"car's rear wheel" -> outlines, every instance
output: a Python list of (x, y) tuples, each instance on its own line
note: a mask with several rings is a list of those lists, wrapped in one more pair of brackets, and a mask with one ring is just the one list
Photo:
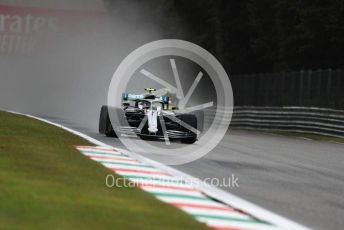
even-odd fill
[[(178, 118), (182, 121), (186, 123), (192, 127), (196, 129), (197, 129), (197, 119), (195, 115), (193, 114), (183, 114), (178, 116)], [(195, 143), (197, 139), (197, 134), (189, 130), (184, 127), (183, 126), (183, 130), (189, 133), (189, 137), (181, 139), (181, 141), (182, 143), (191, 144)]]

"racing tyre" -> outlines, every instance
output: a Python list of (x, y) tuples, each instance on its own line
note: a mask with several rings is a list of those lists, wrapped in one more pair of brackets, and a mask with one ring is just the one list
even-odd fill
[[(197, 129), (197, 119), (195, 115), (193, 114), (183, 114), (179, 116), (179, 119), (196, 129)], [(190, 137), (181, 139), (181, 141), (182, 143), (191, 144), (195, 143), (197, 139), (197, 134), (194, 133), (189, 130), (186, 129), (187, 133), (188, 131), (190, 135)]]
[(112, 126), (109, 116), (108, 111), (108, 107), (106, 106), (102, 106), (100, 114), (99, 127), (99, 133), (105, 134), (108, 137), (116, 137), (117, 139), (117, 136)]
[(139, 135), (139, 138), (146, 141), (147, 140), (152, 140), (152, 137), (145, 135)]

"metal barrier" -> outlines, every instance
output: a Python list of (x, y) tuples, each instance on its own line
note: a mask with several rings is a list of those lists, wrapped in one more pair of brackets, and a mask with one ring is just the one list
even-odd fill
[(266, 107), (244, 106), (234, 107), (234, 110), (230, 126), (235, 128), (254, 129), (260, 129), (280, 131), (288, 131), (318, 134), (336, 137), (344, 137), (344, 110), (339, 110), (311, 107), (297, 107), (293, 106), (283, 107)]

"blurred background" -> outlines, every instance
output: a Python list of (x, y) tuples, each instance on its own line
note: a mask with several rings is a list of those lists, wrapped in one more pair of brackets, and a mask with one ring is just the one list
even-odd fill
[[(287, 105), (322, 106), (334, 108), (344, 108), (344, 86), (342, 69), (344, 65), (344, 1), (340, 0), (320, 1), (279, 0), (275, 1), (269, 0), (258, 1), (246, 0), (242, 1), (226, 0), (193, 0), (189, 1), (175, 0), (145, 0), (143, 9), (145, 15), (159, 19), (156, 24), (162, 31), (163, 36), (170, 38), (181, 38), (195, 43), (212, 52), (224, 66), (229, 74), (234, 87), (235, 101), (236, 105), (278, 106)], [(108, 1), (107, 5), (110, 10), (116, 9), (121, 1)], [(124, 1), (138, 3), (143, 1)]]
[[(337, 110), (344, 109), (344, 78), (343, 74), (344, 54), (344, 0), (313, 1), (285, 0), (240, 1), (228, 0), (144, 0), (73, 0), (67, 1), (39, 0), (1, 0), (0, 5), (0, 108), (57, 117), (79, 123), (96, 131), (100, 105), (106, 103), (107, 90), (112, 76), (119, 63), (132, 51), (145, 43), (159, 39), (174, 38), (186, 40), (196, 43), (209, 51), (222, 63), (229, 75), (233, 88), (235, 106), (239, 109), (243, 106), (252, 106), (255, 108), (240, 115), (256, 112), (257, 108), (268, 107), (280, 108), (288, 106), (325, 108), (338, 109), (335, 111), (319, 111), (323, 123), (328, 123), (328, 113), (341, 115)], [(241, 120), (237, 126), (254, 122), (251, 115), (245, 121)], [(343, 133), (335, 131), (336, 136)], [(332, 126), (339, 126), (337, 121)], [(272, 125), (268, 122), (264, 127)]]

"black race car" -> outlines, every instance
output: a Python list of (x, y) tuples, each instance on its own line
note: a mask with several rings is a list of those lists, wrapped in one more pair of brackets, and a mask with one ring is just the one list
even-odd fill
[(123, 93), (122, 97), (123, 103), (121, 109), (115, 109), (114, 116), (118, 116), (116, 120), (123, 120), (114, 126), (110, 120), (109, 109), (107, 106), (102, 106), (100, 114), (99, 127), (99, 131), (100, 133), (110, 137), (118, 137), (117, 135), (127, 134), (125, 135), (135, 134), (142, 139), (162, 139), (166, 141), (173, 140), (181, 140), (181, 142), (191, 144), (195, 142), (202, 129), (202, 114), (200, 111), (196, 113), (183, 113), (176, 108), (173, 108), (171, 104), (170, 97), (166, 96), (157, 96), (152, 93), (156, 90), (155, 89), (149, 88), (145, 89), (149, 93), (141, 95)]

